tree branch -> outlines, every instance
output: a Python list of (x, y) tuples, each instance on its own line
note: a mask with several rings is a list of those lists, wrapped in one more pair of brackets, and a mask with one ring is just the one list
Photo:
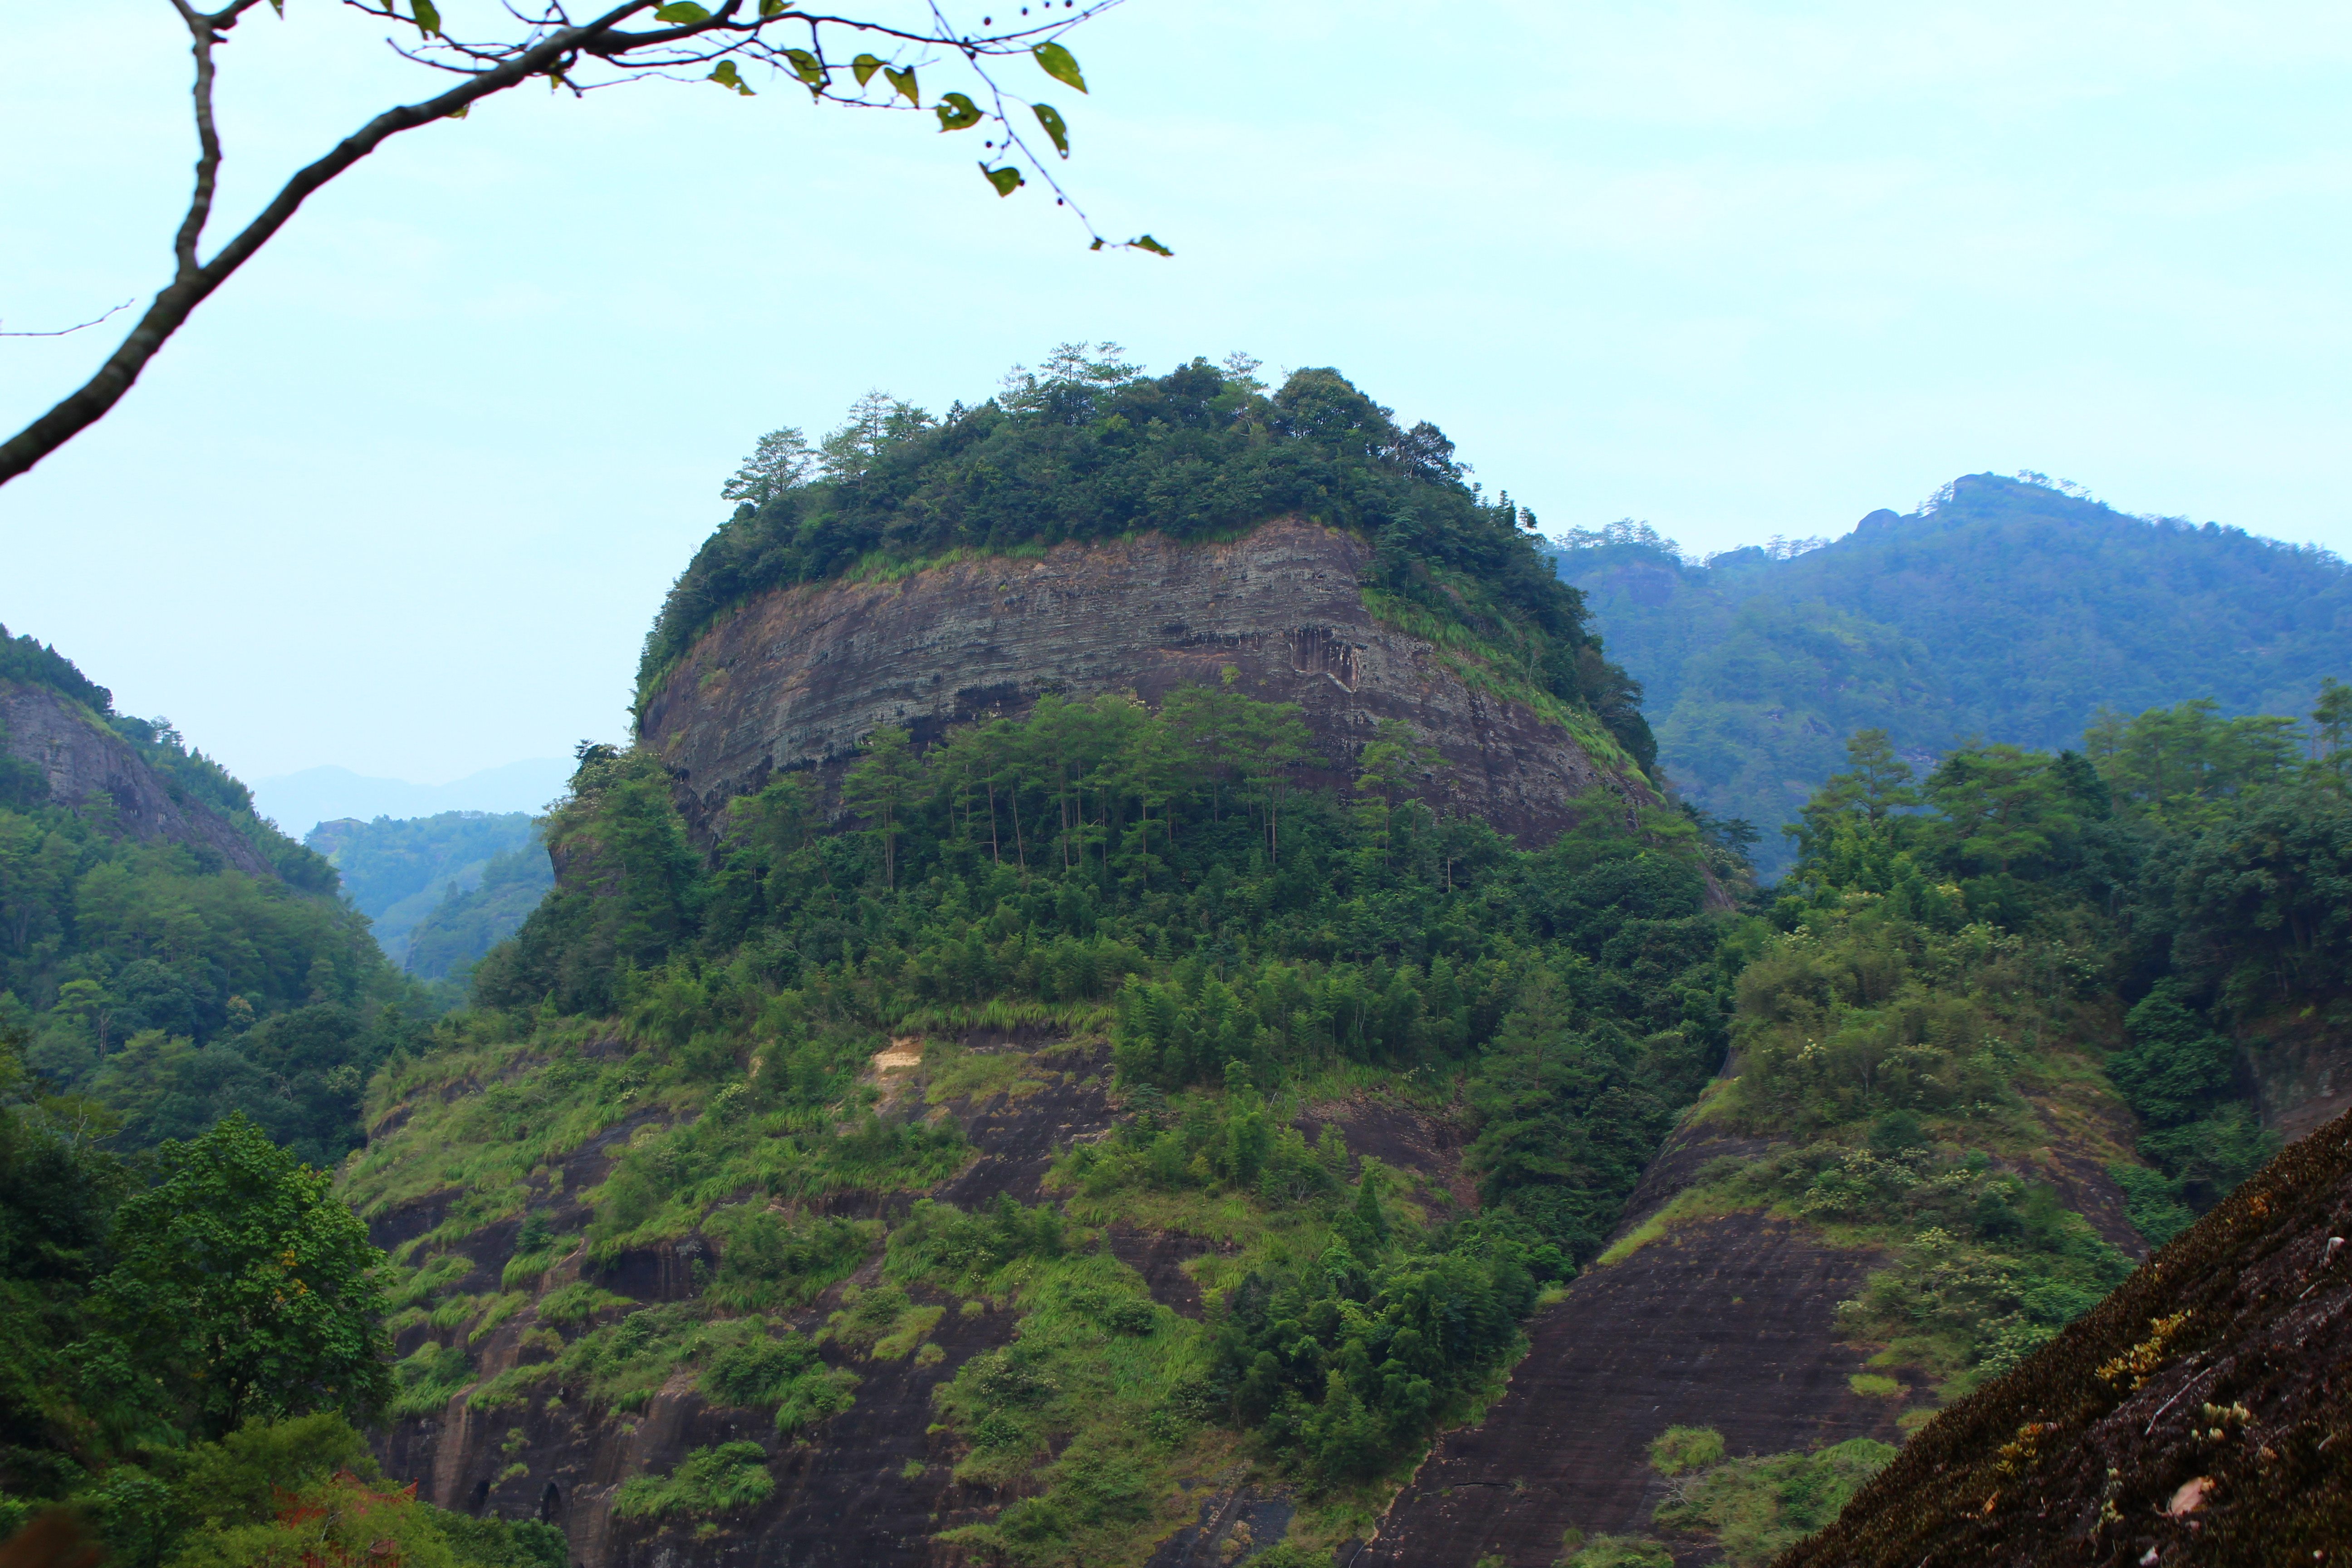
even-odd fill
[(68, 328), (51, 331), (0, 331), (0, 338), (50, 338), (66, 336), (101, 323), (135, 302), (127, 300), (97, 317)]
[(102, 416), (126, 394), (148, 363), (200, 303), (239, 268), (292, 216), (308, 196), (364, 158), (390, 137), (444, 118), (545, 71), (655, 0), (626, 0), (591, 22), (553, 31), (540, 42), (430, 100), (389, 110), (375, 117), (322, 157), (291, 175), (270, 203), (206, 263), (194, 262), (194, 247), (209, 211), (219, 157), (218, 141), (210, 121), (211, 49), (216, 35), (256, 0), (241, 0), (213, 15), (194, 12), (183, 0), (173, 0), (195, 35), (200, 154), (196, 192), (175, 241), (176, 276), (156, 297), (117, 350), (84, 384), (0, 446), (0, 486), (18, 477)]
[[(272, 200), (207, 261), (199, 259), (204, 232), (213, 214), (223, 153), (214, 112), (215, 47), (259, 0), (223, 0), (214, 11), (198, 10), (199, 0), (170, 0), (190, 32), (194, 60), (194, 110), (199, 153), (191, 200), (173, 238), (174, 273), (114, 352), (83, 384), (0, 446), (0, 486), (20, 476), (110, 411), (187, 317), (278, 232), (307, 198), (395, 134), (465, 112), (473, 103), (541, 76), (576, 93), (608, 82), (573, 83), (569, 74), (584, 60), (618, 69), (624, 81), (727, 60), (708, 79), (749, 95), (730, 59), (767, 62), (807, 88), (814, 98), (848, 106), (940, 113), (943, 130), (968, 130), (982, 117), (950, 124), (945, 109), (920, 110), (912, 72), (930, 58), (907, 59), (896, 46), (947, 49), (980, 76), (1005, 136), (999, 159), (1014, 153), (1034, 168), (1086, 227), (1097, 251), (1106, 245), (1008, 117), (1003, 94), (981, 60), (1029, 53), (1120, 1), (1087, 0), (1076, 16), (1050, 16), (982, 37), (958, 36), (934, 3), (935, 36), (858, 17), (812, 15), (789, 5), (745, 16), (745, 0), (719, 0), (698, 19), (638, 32), (621, 32), (621, 24), (658, 5), (661, 0), (622, 0), (592, 20), (574, 24), (556, 0), (533, 20), (509, 0), (506, 9), (528, 28), (521, 40), (468, 44), (441, 35), (432, 8), (414, 0), (405, 16), (394, 0), (344, 0), (355, 12), (420, 29), (418, 46), (392, 45), (404, 58), (462, 76), (458, 84), (436, 97), (383, 111), (287, 181)], [(887, 40), (903, 71), (863, 53), (845, 67), (825, 60), (820, 34), (829, 27)], [(809, 28), (810, 50), (778, 47), (765, 32), (771, 26)], [(877, 101), (867, 93), (867, 81), (880, 71), (892, 89)], [(833, 80), (843, 71), (856, 77), (856, 93), (835, 92)], [(1130, 246), (1170, 254), (1147, 236)], [(982, 162), (1000, 195), (1010, 189)]]

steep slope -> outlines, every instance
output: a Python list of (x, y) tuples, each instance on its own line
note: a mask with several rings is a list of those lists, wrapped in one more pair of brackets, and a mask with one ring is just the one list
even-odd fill
[[(1979, 744), (1955, 751), (1919, 788), (1874, 732), (1806, 810), (1801, 858), (1766, 937), (1742, 971), (1728, 1073), (1685, 1118), (1637, 1192), (1612, 1245), (1529, 1325), (1535, 1349), (1478, 1424), (1444, 1437), (1356, 1561), (1402, 1563), (1493, 1558), (1507, 1568), (1675, 1559), (1756, 1568), (1813, 1529), (1938, 1405), (1999, 1379), (2124, 1279), (2132, 1260), (2218, 1201), (2276, 1146), (2245, 1089), (2259, 1083), (2223, 1029), (2255, 1037), (2254, 1019), (2297, 1017), (2315, 1062), (2347, 1034), (2352, 925), (2331, 908), (2352, 868), (2352, 814), (2339, 752), (2281, 772), (2252, 760), (2201, 803), (2139, 793), (2133, 770)], [(2256, 887), (2284, 900), (2272, 925), (2213, 897)], [(2004, 829), (1990, 826), (1985, 789), (1998, 777)]]
[(1759, 859), (1769, 873), (1787, 863), (1775, 831), (1836, 766), (1844, 738), (1860, 728), (1885, 728), (1902, 753), (1923, 764), (1969, 735), (2034, 747), (2071, 745), (2102, 708), (2126, 712), (2210, 698), (2224, 715), (2305, 712), (2323, 677), (2345, 675), (2352, 632), (2352, 573), (2327, 552), (2252, 538), (2237, 529), (2136, 518), (2032, 479), (1963, 476), (1914, 514), (1874, 511), (1849, 534), (1820, 547), (1748, 548), (1692, 563), (1656, 533), (1630, 523), (1567, 537), (1553, 551), (1562, 576), (1581, 589), (1614, 655), (1643, 686), (1664, 769), (1706, 810), (1751, 820), (1764, 831)]
[(1437, 755), (1412, 792), (1444, 816), (1482, 820), (1531, 845), (1543, 844), (1577, 821), (1579, 798), (1601, 786), (1636, 805), (1657, 800), (1640, 771), (1591, 716), (1512, 676), (1474, 647), (1449, 648), (1427, 616), (1421, 636), (1375, 616), (1360, 587), (1372, 563), (1371, 542), (1342, 530), (1286, 518), (1230, 542), (1187, 545), (1154, 533), (1019, 556), (960, 562), (884, 580), (776, 590), (723, 618), (675, 663), (642, 704), (641, 743), (662, 758), (688, 796), (689, 817), (707, 837), (727, 801), (757, 792), (775, 773), (808, 769), (835, 780), (873, 730), (897, 724), (927, 742), (952, 725), (1028, 710), (1041, 694), (1132, 693), (1155, 705), (1181, 685), (1218, 685), (1230, 668), (1233, 689), (1259, 700), (1297, 703), (1323, 766), (1309, 776), (1334, 783), (1387, 720), (1402, 723)]
[(1781, 1559), (1782, 1568), (1936, 1563), (2260, 1564), (2336, 1562), (2352, 1542), (2352, 1264), (2344, 1239), (2352, 1225), (2352, 1118), (2340, 1118), (2294, 1144), (2206, 1217), (2155, 1255), (2107, 1300), (2010, 1374), (1941, 1415), (1823, 1532)]
[(336, 901), (334, 868), (255, 815), (247, 790), (166, 723), (112, 713), (110, 693), (31, 638), (0, 639), (0, 1023), (52, 1092), (89, 1095), (121, 1122), (116, 1141), (128, 1149), (196, 1135), (233, 1110), (244, 1110), (278, 1142), (316, 1163), (330, 1164), (360, 1140), (356, 1111), (367, 1075), (415, 1026), (399, 1005), (412, 1001), (356, 916)]
[[(697, 554), (649, 641), (633, 749), (591, 748), (548, 826), (559, 888), (476, 973), (475, 1005), (374, 1090), (371, 1144), (344, 1182), (399, 1266), (400, 1396), (385, 1463), (441, 1500), (557, 1520), (591, 1568), (692, 1555), (798, 1562), (1136, 1563), (1271, 1547), (1312, 1554), (1362, 1529), (1442, 1423), (1487, 1398), (1540, 1287), (1598, 1250), (1647, 1156), (1718, 1060), (1726, 1001), (1719, 903), (1695, 827), (1651, 792), (1625, 737), (1643, 734), (1569, 591), (1540, 571), (1517, 508), (1480, 500), (1433, 431), (1405, 432), (1329, 373), (1307, 373), (1275, 397), (1196, 365), (1160, 381), (1055, 385), (913, 434), (818, 483), (793, 482), (747, 506)], [(1162, 514), (1121, 512), (1120, 484), (1177, 455), (1186, 465)], [(1065, 516), (1078, 471), (1106, 512)]]

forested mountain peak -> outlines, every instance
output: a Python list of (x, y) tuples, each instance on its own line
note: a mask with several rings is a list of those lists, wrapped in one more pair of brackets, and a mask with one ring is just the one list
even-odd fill
[(1630, 521), (1566, 535), (1550, 547), (1562, 577), (1580, 587), (1612, 652), (1643, 685), (1664, 768), (1691, 799), (1721, 816), (1748, 819), (1764, 832), (1759, 860), (1769, 873), (1785, 862), (1775, 831), (1835, 767), (1844, 737), (1863, 728), (1885, 728), (1904, 754), (1924, 764), (1971, 736), (2038, 747), (2064, 746), (2105, 709), (2126, 713), (2206, 698), (2224, 715), (2303, 712), (2352, 644), (2352, 574), (2332, 552), (2266, 540), (2220, 523), (2126, 515), (2060, 481), (1984, 473), (1959, 477), (1910, 514), (1876, 510), (1838, 540), (1781, 540), (1696, 560), (1649, 527)]
[(1356, 531), (1375, 545), (1369, 583), (1444, 620), (1531, 643), (1542, 684), (1572, 701), (1582, 697), (1570, 670), (1588, 638), (1580, 602), (1543, 566), (1530, 512), (1472, 482), (1444, 432), (1425, 420), (1407, 427), (1334, 369), (1302, 369), (1270, 392), (1244, 355), (1216, 366), (1199, 357), (1157, 378), (1123, 361), (1116, 345), (1065, 345), (1039, 373), (1017, 369), (997, 395), (939, 416), (876, 395), (817, 449), (793, 429), (774, 432), (724, 491), (739, 504), (682, 573), (648, 636), (639, 678), (639, 702), (717, 618), (763, 590), (851, 576), (890, 576), (961, 552), (992, 555), (1154, 531), (1178, 542), (1219, 539), (1286, 515)]

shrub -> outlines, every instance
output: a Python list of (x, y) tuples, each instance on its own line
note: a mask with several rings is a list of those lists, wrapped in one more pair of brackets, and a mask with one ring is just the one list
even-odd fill
[(1713, 1535), (1732, 1568), (1760, 1568), (1790, 1546), (1832, 1521), (1857, 1489), (1896, 1455), (1895, 1447), (1868, 1438), (1855, 1438), (1811, 1454), (1787, 1453), (1727, 1460), (1690, 1476), (1653, 1513), (1654, 1521), (1665, 1528)]
[(1713, 1428), (1675, 1426), (1667, 1427), (1650, 1446), (1651, 1465), (1662, 1475), (1672, 1477), (1720, 1463), (1727, 1450), (1721, 1434)]
[(706, 1519), (758, 1506), (773, 1493), (775, 1481), (766, 1468), (766, 1453), (756, 1442), (738, 1441), (694, 1449), (666, 1478), (646, 1474), (630, 1478), (618, 1490), (612, 1504), (614, 1516), (624, 1518), (661, 1518), (676, 1515)]

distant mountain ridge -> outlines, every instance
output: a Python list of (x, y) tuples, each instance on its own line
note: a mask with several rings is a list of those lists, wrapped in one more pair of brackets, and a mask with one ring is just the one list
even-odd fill
[(320, 823), (345, 818), (369, 821), (380, 816), (401, 818), (429, 817), (451, 811), (538, 814), (564, 789), (573, 765), (568, 759), (526, 759), (481, 771), (439, 785), (367, 776), (340, 766), (327, 765), (260, 780), (251, 786), (259, 808), (296, 838), (303, 837)]
[(1914, 514), (1874, 510), (1846, 537), (1799, 553), (1751, 547), (1694, 563), (1647, 526), (1629, 522), (1569, 535), (1551, 546), (1557, 569), (1583, 592), (1610, 655), (1643, 683), (1662, 764), (1687, 797), (1716, 815), (1747, 818), (1763, 832), (1759, 868), (1772, 874), (1786, 858), (1777, 829), (1842, 762), (1844, 739), (1859, 728), (1885, 727), (1904, 753), (1921, 763), (1972, 735), (2040, 748), (2073, 745), (2101, 708), (2127, 712), (2210, 697), (2224, 713), (2305, 713), (2322, 677), (2352, 673), (2352, 570), (2329, 552), (2260, 539), (2236, 528), (2133, 516), (2036, 479), (1977, 473), (1956, 480)]

